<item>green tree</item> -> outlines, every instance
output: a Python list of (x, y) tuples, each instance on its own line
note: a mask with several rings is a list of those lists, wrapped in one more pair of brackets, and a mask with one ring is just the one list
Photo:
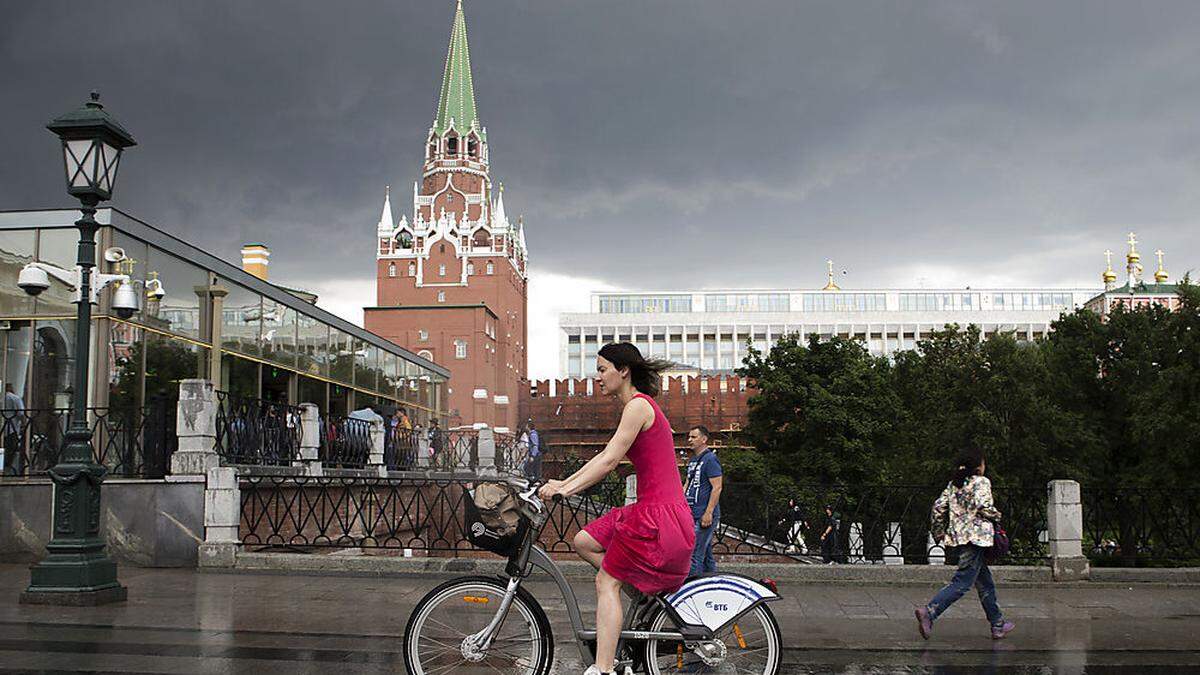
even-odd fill
[(750, 400), (746, 436), (758, 450), (768, 471), (800, 481), (846, 484), (877, 482), (882, 478), (880, 459), (890, 447), (899, 403), (888, 385), (890, 366), (888, 360), (871, 356), (860, 341), (837, 337), (822, 341), (812, 334), (805, 345), (798, 333), (781, 338), (766, 355), (752, 347), (737, 374), (752, 379), (757, 390)]

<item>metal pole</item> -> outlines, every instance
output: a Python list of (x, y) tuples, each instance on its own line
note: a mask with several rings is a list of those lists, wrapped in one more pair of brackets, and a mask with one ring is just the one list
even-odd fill
[(95, 236), (99, 226), (94, 217), (99, 199), (84, 196), (81, 210), (84, 216), (75, 223), (79, 229), (78, 262), (81, 269), (75, 340), (75, 375), (71, 418), (58, 464), (48, 471), (53, 484), (52, 538), (47, 545), (48, 556), (31, 569), (31, 583), (20, 599), (21, 603), (67, 605), (95, 605), (125, 600), (128, 592), (117, 580), (116, 565), (108, 556), (100, 533), (101, 515), (101, 486), (106, 468), (95, 463), (91, 436), (87, 416), (91, 308), (90, 299), (90, 276), (95, 264)]

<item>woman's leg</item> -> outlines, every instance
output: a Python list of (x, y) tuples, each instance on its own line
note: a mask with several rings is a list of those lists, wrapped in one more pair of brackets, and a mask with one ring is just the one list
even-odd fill
[(596, 617), (597, 641), (595, 666), (603, 672), (613, 671), (617, 644), (622, 625), (623, 613), (620, 594), (622, 582), (601, 569), (598, 573), (596, 579), (597, 604)]
[(588, 562), (599, 571), (603, 559), (605, 549), (589, 533), (584, 530), (580, 530), (574, 538), (573, 542), (575, 550), (579, 556)]
[(950, 583), (941, 589), (932, 599), (927, 606), (930, 621), (934, 620), (939, 616), (963, 595), (975, 582), (983, 562), (983, 553), (981, 549), (973, 545), (966, 545), (961, 547), (958, 568)]

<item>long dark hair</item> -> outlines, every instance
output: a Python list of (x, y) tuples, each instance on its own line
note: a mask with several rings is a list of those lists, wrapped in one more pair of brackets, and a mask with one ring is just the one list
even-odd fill
[(629, 342), (608, 343), (599, 350), (598, 355), (606, 359), (617, 368), (629, 368), (632, 385), (640, 392), (652, 397), (657, 396), (661, 389), (661, 373), (674, 365), (671, 361), (659, 359), (645, 359), (636, 346)]
[(950, 481), (957, 487), (962, 487), (968, 478), (976, 473), (976, 471), (983, 462), (985, 458), (983, 450), (977, 447), (968, 447), (961, 450), (955, 462), (951, 475)]

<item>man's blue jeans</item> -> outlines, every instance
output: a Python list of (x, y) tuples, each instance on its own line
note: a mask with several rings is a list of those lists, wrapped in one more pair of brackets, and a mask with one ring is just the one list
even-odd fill
[(1003, 625), (1004, 620), (996, 599), (996, 591), (993, 579), (985, 561), (986, 549), (972, 544), (959, 547), (960, 554), (958, 568), (950, 583), (939, 591), (928, 604), (929, 617), (932, 622), (959, 599), (974, 585), (977, 590), (982, 606), (992, 627)]
[(712, 550), (713, 539), (720, 521), (715, 517), (709, 527), (701, 528), (700, 519), (694, 519), (695, 546), (691, 560), (690, 576), (708, 572), (716, 572), (716, 565)]

